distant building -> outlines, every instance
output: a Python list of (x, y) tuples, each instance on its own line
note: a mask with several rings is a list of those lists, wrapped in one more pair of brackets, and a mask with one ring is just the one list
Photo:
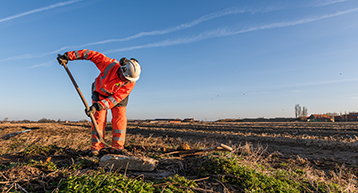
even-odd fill
[(357, 112), (353, 112), (351, 113), (338, 116), (335, 116), (335, 121), (339, 122), (354, 121), (358, 121), (358, 114)]
[(174, 119), (161, 118), (158, 118), (154, 119), (154, 121), (163, 122), (168, 122), (176, 120)]
[(169, 121), (169, 123), (181, 123), (181, 121), (179, 120), (171, 120), (173, 121)]
[(194, 118), (186, 118), (182, 121), (185, 122), (194, 122), (195, 121)]
[(335, 120), (334, 116), (331, 116), (323, 114), (314, 114), (310, 115), (307, 119), (307, 121), (312, 122), (335, 122)]

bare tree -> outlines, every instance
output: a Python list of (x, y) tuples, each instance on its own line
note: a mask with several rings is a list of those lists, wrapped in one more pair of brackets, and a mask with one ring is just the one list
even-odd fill
[(302, 116), (307, 116), (308, 114), (308, 109), (306, 107), (302, 107)]
[(296, 104), (294, 108), (295, 110), (295, 117), (298, 118), (301, 114), (301, 108), (299, 104)]

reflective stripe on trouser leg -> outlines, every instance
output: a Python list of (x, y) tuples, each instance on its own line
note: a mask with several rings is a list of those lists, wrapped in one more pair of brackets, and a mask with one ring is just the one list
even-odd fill
[(112, 145), (114, 148), (123, 149), (124, 147), (126, 132), (127, 123), (126, 112), (126, 107), (124, 106), (120, 107), (115, 107), (111, 109), (113, 118), (112, 119), (112, 130), (113, 134), (112, 141)]
[[(106, 110), (102, 110), (100, 111), (96, 111), (96, 114), (95, 112), (94, 117), (97, 123), (100, 134), (102, 134), (104, 140), (105, 136), (104, 133), (105, 129), (107, 112)], [(92, 123), (91, 136), (91, 140), (92, 144), (91, 146), (91, 150), (100, 150), (104, 148), (104, 144), (99, 140), (96, 134), (96, 132)]]

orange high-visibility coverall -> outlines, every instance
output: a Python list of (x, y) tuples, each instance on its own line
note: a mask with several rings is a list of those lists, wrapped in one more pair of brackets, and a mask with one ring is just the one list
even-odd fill
[[(73, 51), (67, 52), (69, 60), (89, 60), (93, 62), (101, 72), (92, 85), (92, 102), (100, 103), (104, 108), (102, 111), (97, 111), (94, 115), (96, 121), (97, 121), (99, 132), (102, 132), (103, 139), (106, 124), (107, 110), (111, 108), (112, 116), (112, 130), (113, 134), (112, 139), (112, 147), (119, 149), (123, 149), (124, 147), (126, 132), (127, 121), (126, 114), (126, 108), (129, 95), (135, 85), (135, 82), (124, 81), (119, 78), (117, 71), (120, 70), (120, 64), (117, 60), (109, 58), (103, 54), (98, 52), (85, 49), (86, 50)], [(92, 143), (91, 150), (100, 150), (104, 148), (104, 144), (100, 142), (92, 125), (91, 139)]]

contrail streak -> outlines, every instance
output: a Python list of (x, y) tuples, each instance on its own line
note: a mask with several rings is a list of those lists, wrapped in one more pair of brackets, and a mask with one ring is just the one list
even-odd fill
[(227, 30), (227, 28), (220, 29), (212, 31), (205, 32), (193, 37), (174, 40), (167, 40), (159, 42), (143, 45), (129, 47), (111, 50), (107, 51), (103, 53), (112, 53), (116, 52), (132, 50), (145, 48), (162, 47), (170, 46), (174, 45), (185, 44), (199, 41), (205, 39), (209, 39), (209, 38), (229, 36), (244, 33), (261, 30), (292, 26), (316, 21), (324, 19), (342, 15), (357, 11), (358, 7), (357, 8), (351, 9), (345, 11), (341, 11), (333, 14), (328, 14), (321, 16), (303, 19), (295, 21), (285, 22), (280, 22), (259, 26), (237, 31)]
[[(229, 15), (242, 13), (249, 12), (255, 13), (258, 12), (264, 12), (268, 11), (275, 10), (275, 8), (261, 9), (248, 9), (244, 8), (240, 9), (236, 8), (230, 8), (223, 11), (216, 12), (205, 15), (187, 23), (181, 24), (177, 26), (169, 28), (162, 30), (158, 30), (147, 32), (141, 32), (134, 35), (119, 39), (111, 39), (95, 42), (80, 45), (76, 46), (66, 46), (48, 53), (35, 56), (33, 56), (33, 58), (37, 58), (49, 55), (58, 53), (64, 50), (76, 48), (81, 48), (96, 45), (116, 42), (127, 41), (147, 36), (161, 35), (189, 28), (197, 25), (203, 22), (211, 20), (217, 18)], [(0, 60), (0, 62), (11, 60), (20, 59), (21, 59), (25, 56), (16, 56), (18, 57), (13, 57), (2, 60)], [(79, 1), (81, 0), (76, 0)]]
[[(12, 60), (15, 60), (29, 58), (37, 58), (44, 57), (44, 56), (58, 53), (64, 50), (76, 48), (88, 47), (89, 46), (102, 44), (115, 42), (126, 41), (139, 38), (141, 37), (148, 36), (161, 35), (176, 31), (181, 30), (192, 27), (206, 21), (217, 18), (232, 14), (237, 14), (247, 12), (255, 12), (264, 11), (262, 12), (273, 10), (274, 8), (260, 10), (260, 9), (253, 10), (245, 9), (231, 8), (223, 11), (216, 12), (202, 16), (190, 22), (178, 25), (178, 26), (173, 27), (162, 30), (158, 30), (147, 32), (141, 32), (137, 34), (127, 37), (119, 39), (112, 39), (95, 42), (80, 45), (76, 46), (66, 46), (56, 50), (44, 54), (33, 56), (35, 55), (27, 54), (8, 58), (1, 60), (0, 61), (1, 62)], [(64, 2), (68, 4), (82, 0), (74, 0), (72, 1)], [(37, 13), (41, 9), (45, 9), (46, 8), (44, 8), (37, 9)], [(59, 6), (60, 5), (56, 4), (55, 5)], [(16, 16), (19, 17), (21, 16)]]
[(315, 5), (316, 7), (320, 6), (324, 6), (333, 4), (340, 3), (348, 1), (351, 1), (349, 0), (332, 0), (330, 1), (326, 1), (322, 3), (319, 3)]
[(141, 32), (134, 35), (123, 38), (117, 39), (111, 39), (100, 41), (84, 44), (77, 46), (66, 46), (64, 47), (51, 52), (48, 54), (53, 54), (70, 48), (85, 47), (102, 44), (117, 42), (127, 41), (147, 36), (161, 35), (189, 28), (197, 25), (203, 22), (211, 20), (217, 18), (229, 15), (242, 13), (249, 12), (253, 12), (251, 13), (262, 11), (268, 11), (273, 9), (275, 8), (271, 8), (266, 10), (255, 9), (257, 10), (250, 9), (252, 10), (246, 9), (231, 8), (223, 11), (216, 12), (209, 14), (205, 15), (190, 22), (178, 25), (178, 26), (173, 27), (162, 30), (158, 30), (147, 32)]
[(233, 8), (227, 9), (223, 11), (220, 11), (208, 14), (200, 17), (194, 20), (187, 23), (181, 24), (177, 26), (169, 28), (162, 30), (158, 30), (147, 32), (141, 32), (134, 35), (123, 38), (117, 39), (111, 39), (95, 42), (80, 45), (76, 46), (66, 46), (48, 53), (36, 57), (41, 57), (46, 55), (55, 54), (67, 49), (80, 48), (96, 45), (116, 42), (120, 42), (127, 41), (147, 36), (161, 35), (189, 28), (197, 25), (203, 22), (211, 20), (217, 18), (229, 15), (242, 13), (249, 12), (255, 13), (260, 12), (264, 12), (271, 11), (277, 9), (270, 7), (272, 8), (264, 9), (249, 9), (241, 8), (243, 9)]
[[(168, 40), (142, 45), (128, 47), (110, 50), (103, 52), (106, 53), (112, 53), (116, 52), (133, 50), (138, 49), (160, 47), (165, 47), (175, 45), (186, 44), (206, 39), (217, 37), (221, 37), (228, 36), (260, 30), (269, 29), (292, 26), (316, 21), (346, 14), (357, 11), (358, 8), (355, 8), (344, 11), (337, 12), (333, 14), (327, 14), (322, 16), (307, 18), (295, 21), (285, 22), (281, 22), (273, 23), (236, 31), (225, 28), (205, 32), (195, 36), (187, 38), (172, 40)], [(206, 15), (203, 16), (197, 19), (185, 24), (163, 30), (154, 31), (150, 32), (142, 32), (135, 35), (131, 36), (121, 39), (115, 39), (92, 43), (81, 45), (81, 47), (85, 47), (91, 45), (101, 44), (116, 41), (124, 41), (133, 39), (141, 37), (148, 35), (158, 35), (167, 33), (182, 29), (188, 28), (208, 20), (222, 16), (230, 14), (245, 12), (245, 10), (236, 9), (232, 9), (221, 12), (218, 12)], [(8, 58), (0, 61), (1, 62), (12, 60), (26, 59), (43, 57), (52, 54), (58, 53), (65, 49), (74, 48), (69, 46), (67, 46), (60, 49), (53, 51), (49, 53), (38, 55), (26, 54), (18, 56)]]
[(52, 65), (53, 61), (49, 61), (49, 62), (39, 64), (28, 67), (29, 68), (46, 67), (49, 67), (51, 63)]
[(11, 20), (28, 15), (52, 9), (63, 6), (75, 3), (83, 0), (70, 0), (72, 1), (62, 2), (48, 6), (36, 9), (22, 13), (12, 16), (6, 18), (0, 19), (0, 23), (3, 22)]

